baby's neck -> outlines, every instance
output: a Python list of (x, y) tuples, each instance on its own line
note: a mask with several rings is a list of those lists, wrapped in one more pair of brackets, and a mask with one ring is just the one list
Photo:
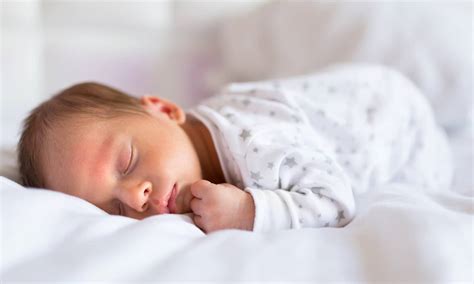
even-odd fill
[(206, 126), (201, 121), (187, 113), (185, 122), (182, 126), (183, 129), (187, 134), (193, 144), (199, 159), (201, 167), (203, 179), (204, 179), (216, 184), (225, 183), (225, 178), (220, 164), (218, 155), (210, 133)]

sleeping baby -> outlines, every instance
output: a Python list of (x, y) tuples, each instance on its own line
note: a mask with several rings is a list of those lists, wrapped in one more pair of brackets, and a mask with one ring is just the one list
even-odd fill
[(280, 80), (231, 84), (218, 94), (185, 111), (173, 102), (154, 96), (133, 97), (113, 88), (96, 83), (82, 83), (64, 90), (35, 108), (25, 120), (18, 151), (22, 179), (25, 186), (50, 189), (82, 198), (111, 214), (141, 219), (158, 214), (179, 214), (190, 213), (196, 225), (206, 233), (224, 229), (238, 229), (262, 232), (309, 227), (341, 227), (349, 223), (356, 213), (355, 197), (388, 183), (402, 183), (415, 185), (426, 190), (441, 190), (450, 184), (452, 175), (451, 155), (446, 138), (435, 122), (430, 107), (418, 89), (400, 73), (381, 66), (361, 65), (338, 65), (312, 75)]

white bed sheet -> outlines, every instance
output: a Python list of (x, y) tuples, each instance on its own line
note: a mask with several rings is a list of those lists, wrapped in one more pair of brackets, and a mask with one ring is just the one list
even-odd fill
[(191, 221), (187, 215), (159, 215), (139, 221), (124, 217), (111, 216), (83, 200), (56, 192), (28, 189), (0, 176), (2, 213), (2, 255), (1, 276), (4, 281), (171, 281), (356, 281), (408, 281), (437, 282), (460, 281), (472, 282), (472, 237), (473, 207), (472, 198), (449, 191), (442, 193), (425, 193), (405, 185), (391, 185), (374, 192), (359, 200), (359, 204), (365, 204), (353, 222), (344, 228), (304, 229), (265, 234), (233, 230), (227, 230), (205, 235)]
[(474, 123), (471, 123), (459, 131), (450, 135), (449, 140), (453, 154), (454, 166), (454, 172), (453, 183), (451, 189), (453, 191), (463, 195), (474, 197), (474, 188), (473, 165), (474, 157), (473, 152), (474, 146), (473, 127)]

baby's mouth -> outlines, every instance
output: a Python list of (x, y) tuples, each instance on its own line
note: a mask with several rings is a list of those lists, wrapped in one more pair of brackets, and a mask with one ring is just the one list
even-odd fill
[(176, 212), (176, 200), (177, 188), (177, 184), (175, 183), (170, 191), (161, 199), (152, 199), (152, 203), (156, 205), (157, 214), (165, 214), (172, 213)]
[(169, 213), (174, 214), (176, 213), (176, 199), (178, 191), (177, 184), (176, 182), (173, 187), (169, 198), (167, 203), (167, 207), (169, 211)]

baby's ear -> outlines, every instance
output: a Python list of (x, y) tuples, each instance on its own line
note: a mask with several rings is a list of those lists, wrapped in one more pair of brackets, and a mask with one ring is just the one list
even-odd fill
[(185, 123), (185, 114), (182, 108), (172, 102), (159, 97), (146, 95), (147, 96), (142, 96), (140, 100), (141, 104), (145, 110), (153, 116), (160, 116), (164, 114), (170, 119), (175, 121), (179, 124)]

